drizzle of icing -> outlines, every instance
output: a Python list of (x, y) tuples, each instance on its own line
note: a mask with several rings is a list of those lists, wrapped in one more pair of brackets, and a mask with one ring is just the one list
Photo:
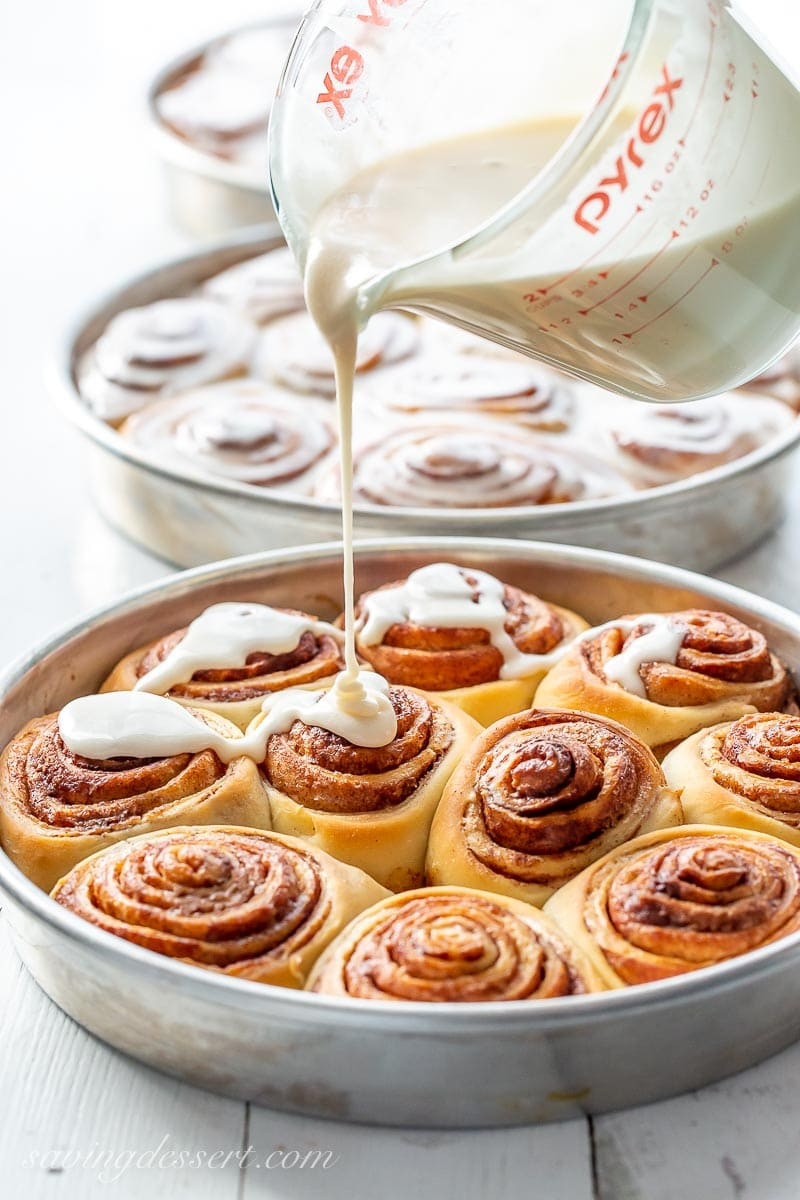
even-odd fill
[(146, 692), (112, 692), (78, 698), (62, 708), (58, 720), (60, 736), (70, 752), (96, 762), (116, 758), (157, 758), (212, 749), (225, 764), (244, 756), (262, 763), (270, 736), (288, 731), (296, 720), (331, 732), (358, 746), (373, 748), (388, 745), (397, 734), (397, 721), (386, 680), (372, 671), (361, 670), (353, 686), (342, 673), (328, 690), (313, 692), (297, 688), (267, 696), (262, 705), (262, 713), (243, 736), (226, 736), (169, 698)]
[(521, 651), (505, 628), (508, 613), (504, 605), (505, 587), (497, 578), (483, 571), (463, 568), (449, 563), (435, 563), (413, 571), (403, 584), (373, 592), (364, 603), (365, 619), (358, 636), (365, 645), (379, 645), (392, 625), (408, 622), (434, 628), (473, 628), (488, 631), (493, 646), (500, 651), (504, 661), (500, 671), (500, 679), (517, 679), (556, 662), (564, 655), (569, 639), (547, 654), (528, 654)]
[[(60, 736), (71, 753), (101, 762), (113, 758), (155, 758), (212, 749), (225, 764), (242, 755), (262, 763), (270, 736), (288, 731), (296, 720), (329, 731), (354, 745), (371, 748), (389, 745), (397, 734), (397, 721), (386, 680), (375, 672), (363, 668), (341, 672), (329, 688), (317, 692), (294, 688), (265, 697), (260, 714), (244, 735), (226, 736), (169, 698), (149, 691), (112, 692), (78, 698), (62, 708), (58, 720)], [(497, 604), (505, 612), (493, 584), (503, 588), (495, 578), (480, 571), (467, 572), (448, 564), (434, 564), (408, 576), (414, 582), (410, 594), (407, 585), (374, 594), (383, 597), (402, 590), (404, 607), (386, 604), (372, 611), (370, 635), (377, 638), (398, 620), (415, 620), (415, 611), (430, 624), (487, 628), (494, 638), (497, 634)], [(645, 662), (675, 662), (687, 629), (670, 614), (657, 613), (610, 621), (585, 631), (547, 655), (523, 655), (515, 646), (505, 666), (522, 673), (546, 659), (555, 663), (573, 646), (614, 628), (629, 633), (645, 624), (652, 627), (604, 664), (605, 676), (632, 694), (647, 698), (639, 672)], [(427, 586), (434, 596), (433, 606), (417, 611), (413, 605), (427, 600)], [(205, 652), (201, 666), (230, 665), (229, 659), (210, 661)], [(501, 651), (510, 638), (503, 628), (497, 643)], [(482, 609), (475, 598), (477, 586), (485, 589)], [(181, 670), (197, 669), (190, 654)], [(230, 605), (239, 609), (263, 609), (267, 606)], [(255, 649), (265, 649), (261, 635)], [(487, 607), (493, 625), (486, 625)], [(273, 646), (277, 644), (277, 633), (273, 627)], [(181, 674), (175, 681), (192, 677)], [(172, 654), (160, 666), (167, 666)]]
[(617, 683), (627, 692), (646, 699), (647, 693), (639, 668), (648, 663), (660, 662), (675, 664), (687, 631), (687, 626), (672, 616), (661, 614), (647, 614), (632, 621), (618, 621), (609, 624), (611, 628), (620, 628), (627, 632), (648, 623), (652, 627), (624, 647), (620, 653), (610, 658), (604, 665), (603, 669), (606, 679)]
[(317, 636), (327, 634), (341, 641), (342, 633), (334, 626), (299, 613), (290, 613), (257, 603), (224, 602), (211, 606), (192, 621), (182, 639), (161, 662), (136, 682), (135, 691), (166, 694), (175, 686), (190, 681), (196, 672), (209, 669), (243, 667), (250, 653), (261, 652), (275, 655), (288, 653), (296, 649), (304, 633), (310, 632)]

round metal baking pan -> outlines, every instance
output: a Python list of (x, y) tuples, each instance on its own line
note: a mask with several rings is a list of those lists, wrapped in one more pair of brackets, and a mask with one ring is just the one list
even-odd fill
[(214, 44), (250, 29), (263, 28), (286, 32), (288, 55), (292, 34), (301, 21), (302, 10), (297, 8), (266, 20), (233, 29), (187, 51), (167, 63), (150, 83), (147, 94), (147, 111), (154, 146), (162, 165), (169, 211), (178, 225), (191, 234), (202, 237), (220, 234), (244, 226), (275, 220), (267, 179), (267, 141), (266, 120), (264, 131), (264, 167), (260, 172), (251, 165), (227, 161), (191, 144), (170, 129), (159, 115), (157, 104), (158, 97), (179, 79), (191, 70)]
[[(101, 512), (116, 528), (169, 561), (186, 567), (254, 551), (330, 540), (340, 535), (341, 517), (338, 507), (302, 498), (292, 498), (252, 486), (212, 480), (158, 465), (90, 412), (75, 385), (75, 364), (115, 313), (127, 308), (186, 292), (230, 265), (284, 243), (279, 235), (263, 230), (247, 230), (190, 256), (167, 263), (118, 288), (77, 321), (64, 338), (53, 373), (54, 391), (63, 413), (88, 437), (90, 482)], [(633, 554), (696, 569), (709, 569), (760, 542), (783, 516), (794, 451), (800, 442), (799, 420), (764, 447), (729, 464), (679, 482), (620, 497), (544, 506), (507, 509), (433, 510), (369, 506), (355, 509), (359, 536), (467, 535), (537, 538)]]
[[(142, 1061), (199, 1085), (283, 1109), (347, 1120), (418, 1126), (506, 1125), (554, 1120), (651, 1101), (701, 1086), (751, 1065), (800, 1037), (800, 934), (696, 974), (606, 994), (529, 1003), (445, 1004), (357, 1001), (299, 993), (222, 976), (156, 955), (98, 929), (52, 902), (0, 853), (0, 884), (17, 951), (40, 985), (59, 1006), (101, 1039)], [(26, 721), (96, 687), (115, 661), (129, 649), (187, 621), (210, 602), (245, 598), (333, 614), (340, 604), (341, 550), (336, 544), (254, 556), (189, 572), (136, 593), (48, 641), (6, 672), (0, 683), (0, 744), (6, 743)], [(361, 543), (357, 557), (357, 586), (363, 590), (443, 557), (493, 571), (506, 580), (573, 607), (595, 623), (620, 613), (701, 606), (723, 608), (760, 629), (796, 675), (800, 675), (800, 617), (741, 590), (672, 567), (593, 551), (509, 540), (392, 540)]]

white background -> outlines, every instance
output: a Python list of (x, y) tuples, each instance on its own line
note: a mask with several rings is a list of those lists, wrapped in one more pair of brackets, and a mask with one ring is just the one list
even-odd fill
[[(800, 1175), (800, 1049), (792, 1050), (753, 1072), (695, 1095), (635, 1113), (542, 1129), (460, 1134), (373, 1131), (281, 1116), (195, 1091), (130, 1063), (82, 1033), (39, 994), (4, 941), (0, 951), (0, 1190), (5, 1196), (112, 1196), (329, 1197), (541, 1197), (547, 1200), (670, 1200), (674, 1198), (796, 1200)], [(0, 574), (0, 663), (15, 656), (54, 627), (169, 569), (107, 531), (88, 503), (79, 444), (49, 406), (43, 376), (64, 325), (105, 287), (191, 245), (166, 219), (158, 171), (147, 136), (142, 97), (149, 77), (168, 57), (222, 29), (288, 7), (269, 0), (51, 0), (7, 0), (0, 16), (0, 87), (2, 91), (2, 345), (4, 430), (0, 442), (0, 490), (5, 568)], [(113, 1185), (78, 1167), (59, 1172), (23, 1168), (26, 1154), (60, 1148), (154, 1149), (166, 1134), (172, 1146), (235, 1149), (250, 1140), (264, 1155), (273, 1147), (330, 1147), (342, 1157), (325, 1175), (295, 1171), (128, 1172)], [(720, 574), (797, 607), (800, 521), (796, 488), (787, 525), (755, 554)], [(749, 0), (749, 8), (795, 68), (800, 70), (800, 13), (794, 0)]]

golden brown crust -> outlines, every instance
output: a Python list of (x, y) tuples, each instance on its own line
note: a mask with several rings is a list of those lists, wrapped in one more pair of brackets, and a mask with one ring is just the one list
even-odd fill
[(641, 837), (605, 856), (556, 894), (545, 910), (591, 954), (609, 982), (636, 984), (666, 978), (722, 962), (800, 930), (800, 851), (764, 834), (699, 825), (690, 825)]
[(689, 820), (760, 830), (800, 846), (800, 717), (784, 713), (757, 713), (702, 731), (675, 748), (664, 761), (664, 768), (672, 785), (681, 788)]
[[(53, 890), (54, 900), (99, 928), (152, 951), (202, 967), (265, 982), (301, 987), (311, 963), (348, 918), (386, 893), (371, 880), (303, 844), (274, 834), (232, 827), (208, 827), (196, 829), (184, 828), (130, 840), (109, 848), (76, 866)], [(337, 893), (347, 887), (346, 901)]]
[(519, 902), (461, 888), (437, 888), (414, 891), (382, 902), (358, 917), (320, 959), (307, 986), (314, 991), (363, 999), (447, 1002), (506, 1001), (563, 997), (600, 989), (600, 983), (589, 965), (539, 912)]
[[(76, 863), (110, 843), (146, 831), (192, 822), (199, 824), (233, 822), (264, 828), (270, 824), (265, 790), (255, 764), (247, 758), (235, 759), (225, 767), (212, 750), (152, 759), (113, 759), (95, 762), (70, 753), (59, 734), (57, 713), (31, 721), (0, 756), (0, 837), (7, 853), (32, 880), (47, 890)], [(192, 710), (197, 718), (227, 736), (237, 736), (237, 728), (214, 713)]]
[[(717, 680), (734, 685), (769, 684), (766, 688), (754, 689), (762, 700), (765, 693), (784, 700), (788, 692), (788, 679), (781, 665), (775, 666), (763, 635), (728, 614), (695, 609), (675, 613), (676, 620), (686, 625), (687, 630), (675, 664), (654, 662), (642, 665), (641, 675), (649, 700), (670, 707), (705, 703), (714, 686), (707, 681)], [(623, 637), (618, 630), (612, 630), (582, 648), (599, 675), (603, 673), (603, 666), (609, 656), (620, 652), (647, 631), (645, 623)]]
[(270, 784), (305, 806), (326, 812), (355, 813), (373, 812), (400, 804), (411, 796), (453, 742), (453, 729), (441, 709), (434, 709), (422, 694), (392, 687), (389, 694), (397, 719), (397, 734), (389, 745), (376, 748), (355, 746), (329, 731), (296, 721), (286, 734), (273, 734), (268, 743), (265, 772)]
[(432, 826), (426, 869), (429, 883), (482, 887), (541, 905), (552, 891), (611, 848), (647, 829), (679, 822), (682, 816), (677, 796), (666, 788), (663, 772), (651, 751), (620, 724), (591, 715), (567, 711), (533, 710), (499, 722), (483, 733), (452, 776)]
[(269, 740), (264, 768), (273, 826), (278, 831), (307, 839), (343, 861), (359, 867), (394, 892), (422, 884), (425, 855), (431, 821), (450, 773), (481, 729), (473, 719), (452, 705), (409, 689), (391, 688), (389, 693), (398, 718), (398, 732), (394, 741), (384, 748), (359, 748), (328, 732), (295, 722), (287, 734), (274, 734)]
[(211, 750), (159, 759), (114, 759), (94, 761), (73, 754), (65, 745), (59, 732), (57, 713), (32, 723), (9, 745), (6, 761), (7, 780), (23, 800), (28, 813), (43, 825), (86, 833), (100, 832), (134, 822), (152, 810), (184, 799), (212, 786), (225, 774), (225, 767)]
[[(675, 662), (645, 662), (638, 671), (646, 694), (639, 697), (605, 678), (606, 663), (652, 628), (645, 616), (629, 633), (613, 626), (575, 644), (541, 682), (535, 697), (536, 705), (578, 709), (608, 716), (628, 726), (650, 746), (662, 747), (678, 741), (705, 727), (752, 712), (781, 709), (794, 703), (795, 688), (781, 661), (769, 651), (763, 635), (728, 614), (691, 609), (669, 614), (688, 628)], [(619, 620), (639, 622), (636, 616)]]
[(745, 717), (732, 724), (722, 736), (709, 734), (700, 752), (716, 782), (739, 795), (767, 808), (772, 812), (790, 814), (800, 819), (800, 717), (781, 713), (760, 713)]

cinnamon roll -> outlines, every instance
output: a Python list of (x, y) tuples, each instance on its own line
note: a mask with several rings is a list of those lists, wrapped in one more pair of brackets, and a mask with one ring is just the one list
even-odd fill
[(309, 400), (301, 402), (279, 389), (254, 380), (235, 380), (190, 390), (181, 395), (162, 400), (129, 417), (121, 427), (121, 435), (156, 460), (206, 477), (261, 487), (289, 485), (309, 491), (317, 468), (328, 458), (335, 441), (329, 415), (322, 405)]
[[(34, 883), (47, 891), (79, 861), (119, 840), (182, 824), (240, 824), (269, 829), (269, 813), (265, 790), (255, 764), (248, 758), (236, 758), (226, 767), (212, 750), (155, 758), (86, 759), (69, 751), (59, 732), (58, 713), (30, 721), (0, 755), (0, 840), (6, 853)], [(235, 726), (212, 712), (193, 710), (198, 718), (225, 736), (241, 736)]]
[[(274, 380), (297, 391), (334, 398), (335, 392), (334, 363), (331, 350), (307, 312), (298, 312), (272, 322), (261, 337), (255, 358), (254, 370), (261, 377)], [(414, 319), (402, 313), (385, 311), (375, 314), (358, 340), (356, 372), (360, 375), (400, 362), (417, 352), (419, 336)]]
[(530, 706), (537, 686), (557, 655), (587, 624), (578, 614), (547, 602), (482, 572), (447, 564), (436, 564), (414, 571), (407, 579), (391, 583), (361, 596), (356, 605), (356, 645), (360, 657), (393, 684), (418, 687), (460, 707), (484, 726)]
[(440, 1002), (479, 1002), (553, 999), (603, 990), (603, 984), (590, 963), (542, 913), (521, 902), (459, 887), (420, 889), (385, 899), (357, 917), (319, 958), (306, 986), (315, 992), (369, 1000)]
[[(456, 424), (412, 425), (389, 432), (383, 440), (361, 449), (354, 458), (354, 499), (357, 504), (422, 508), (497, 508), (564, 503), (624, 493), (632, 488), (622, 475), (590, 453), (562, 441), (559, 445), (535, 439), (509, 422), (473, 419)], [(319, 498), (336, 502), (340, 497), (339, 476), (329, 471), (315, 490)]]
[(725, 723), (699, 732), (678, 745), (664, 760), (664, 771), (671, 785), (680, 789), (687, 821), (763, 831), (800, 847), (800, 717), (779, 712), (749, 714), (732, 723)]
[(258, 325), (264, 325), (276, 317), (299, 311), (304, 308), (303, 282), (291, 251), (286, 247), (280, 247), (259, 256), (240, 262), (207, 280), (202, 287), (203, 294), (214, 300), (229, 305), (249, 318)]
[(729, 614), (696, 609), (666, 614), (648, 614), (619, 618), (578, 639), (538, 687), (535, 698), (537, 707), (560, 707), (605, 715), (621, 722), (659, 753), (700, 729), (756, 711), (780, 710), (794, 700), (794, 685), (784, 665), (770, 651), (763, 635)]
[(206, 298), (186, 297), (164, 300), (117, 314), (84, 358), (78, 370), (78, 387), (85, 400), (100, 418), (114, 423), (167, 395), (246, 373), (254, 336), (252, 324), (231, 308)]
[(397, 718), (397, 734), (389, 744), (375, 748), (359, 747), (328, 731), (296, 720), (287, 733), (274, 733), (269, 739), (263, 766), (273, 825), (277, 831), (306, 839), (342, 861), (360, 868), (394, 892), (421, 884), (430, 823), (448, 778), (480, 727), (461, 710), (410, 689), (392, 687), (388, 693)]
[(792, 415), (784, 404), (765, 396), (744, 396), (729, 394), (685, 404), (661, 405), (625, 403), (609, 429), (619, 465), (644, 486), (656, 486), (728, 463), (758, 448), (792, 423)]
[(554, 891), (603, 854), (640, 833), (681, 823), (682, 813), (677, 794), (666, 787), (664, 775), (652, 752), (620, 724), (583, 713), (534, 710), (509, 717), (488, 728), (467, 752), (446, 787), (431, 828), (425, 874), (430, 884), (456, 884), (511, 896), (536, 906), (542, 904)]
[(536, 431), (562, 432), (570, 428), (576, 409), (575, 391), (566, 379), (529, 359), (453, 352), (449, 353), (425, 353), (376, 380), (369, 391), (369, 398), (388, 409), (409, 413), (421, 413), (431, 420), (439, 413), (473, 413), (510, 419)]
[[(288, 688), (325, 686), (344, 666), (339, 629), (297, 610), (274, 610), (261, 605), (228, 603), (214, 606), (199, 616), (189, 627), (178, 629), (129, 653), (119, 662), (102, 685), (101, 692), (129, 691), (138, 688), (155, 691), (189, 707), (212, 710), (244, 730), (259, 712), (265, 697)], [(237, 617), (246, 621), (258, 616), (269, 627), (271, 615), (277, 624), (287, 626), (287, 638), (279, 645), (250, 649), (259, 636), (247, 633), (249, 638), (235, 646)], [(217, 653), (220, 643), (229, 643), (232, 652), (225, 665), (219, 665), (224, 655)], [(210, 627), (210, 637), (205, 639), (212, 653), (203, 656), (203, 629)], [(191, 642), (197, 640), (201, 648), (192, 654)], [(187, 655), (187, 634), (190, 645)]]
[(200, 828), (182, 828), (139, 836), (103, 850), (73, 868), (53, 889), (52, 896), (59, 904), (103, 930), (156, 953), (226, 975), (293, 988), (302, 988), (314, 961), (345, 925), (364, 909), (388, 895), (386, 891), (360, 871), (347, 867), (312, 847), (293, 839), (248, 828), (212, 825)]
[(623, 845), (592, 865), (559, 891), (545, 906), (545, 911), (588, 956), (609, 988), (660, 980), (724, 962), (800, 930), (800, 851), (765, 834), (700, 825), (688, 825), (652, 833)]

